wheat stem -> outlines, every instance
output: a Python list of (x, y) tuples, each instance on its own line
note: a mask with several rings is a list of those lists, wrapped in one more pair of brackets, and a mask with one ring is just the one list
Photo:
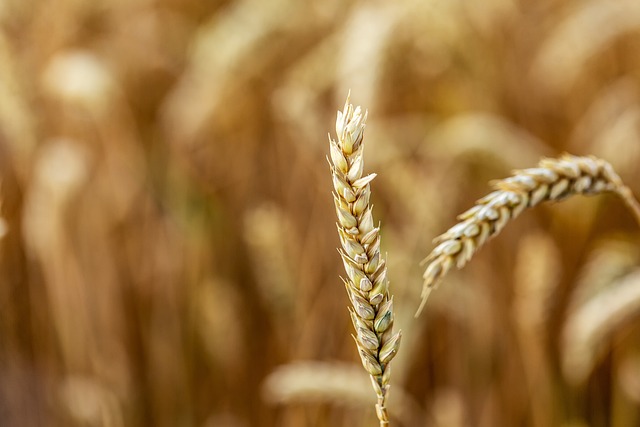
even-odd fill
[(374, 225), (370, 200), (370, 183), (375, 177), (375, 173), (363, 177), (363, 136), (367, 115), (361, 109), (350, 104), (348, 96), (343, 112), (338, 111), (336, 125), (337, 141), (330, 138), (330, 164), (334, 189), (334, 200), (338, 221), (337, 226), (342, 248), (339, 252), (342, 258), (347, 277), (343, 280), (352, 306), (349, 310), (356, 333), (354, 337), (363, 366), (370, 376), (377, 396), (376, 413), (382, 427), (390, 425), (386, 406), (390, 373), (389, 363), (398, 351), (401, 338), (401, 331), (394, 334), (392, 330), (394, 317), (393, 300), (388, 291), (389, 282), (386, 271), (386, 260), (380, 255), (380, 229)]
[(461, 221), (433, 241), (438, 245), (424, 261), (428, 264), (425, 270), (421, 304), (415, 316), (420, 315), (429, 294), (453, 267), (462, 268), (488, 239), (498, 234), (510, 220), (518, 216), (524, 209), (535, 206), (544, 201), (558, 201), (575, 194), (592, 195), (607, 192), (613, 192), (619, 195), (632, 212), (640, 225), (640, 205), (608, 162), (594, 157), (579, 157), (566, 154), (558, 159), (543, 159), (536, 168), (515, 171), (513, 176), (493, 183), (494, 191), (477, 202), (475, 206), (457, 217)]

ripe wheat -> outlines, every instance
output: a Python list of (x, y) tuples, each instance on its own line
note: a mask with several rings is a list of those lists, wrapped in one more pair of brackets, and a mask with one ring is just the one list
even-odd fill
[(438, 245), (424, 261), (428, 264), (424, 273), (424, 281), (421, 303), (416, 315), (421, 312), (429, 294), (453, 267), (462, 268), (488, 239), (498, 234), (510, 220), (516, 218), (524, 209), (535, 206), (544, 201), (558, 201), (575, 194), (593, 195), (608, 192), (613, 192), (621, 196), (640, 224), (640, 206), (629, 189), (606, 161), (593, 157), (578, 157), (566, 154), (558, 159), (543, 159), (536, 168), (516, 171), (513, 176), (493, 183), (495, 191), (479, 200), (475, 206), (457, 217), (461, 221), (433, 241)]
[(363, 133), (367, 116), (359, 107), (354, 108), (347, 99), (343, 112), (338, 111), (336, 125), (337, 141), (330, 138), (330, 163), (334, 189), (334, 199), (338, 221), (337, 226), (342, 248), (339, 252), (342, 258), (347, 276), (343, 281), (353, 307), (350, 311), (356, 334), (354, 338), (365, 370), (369, 373), (377, 396), (376, 412), (381, 426), (389, 426), (389, 420), (386, 404), (389, 387), (390, 368), (389, 364), (399, 349), (401, 332), (393, 334), (393, 298), (389, 295), (386, 262), (380, 254), (380, 227), (375, 227), (370, 202), (370, 183), (377, 175), (371, 174), (363, 177)]

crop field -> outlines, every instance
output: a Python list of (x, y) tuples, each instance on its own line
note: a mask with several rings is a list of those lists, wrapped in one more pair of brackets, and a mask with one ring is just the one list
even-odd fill
[(0, 427), (636, 427), (640, 425), (640, 217), (635, 200), (640, 194), (640, 2), (633, 0), (399, 0), (390, 2), (355, 0), (5, 0), (0, 3)]

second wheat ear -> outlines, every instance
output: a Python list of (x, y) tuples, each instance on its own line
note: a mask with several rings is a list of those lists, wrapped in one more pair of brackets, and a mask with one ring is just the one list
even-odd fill
[(343, 281), (352, 306), (349, 310), (356, 333), (354, 337), (363, 366), (370, 376), (377, 398), (376, 411), (381, 427), (389, 426), (389, 418), (386, 403), (389, 389), (390, 371), (389, 363), (397, 353), (400, 345), (401, 331), (393, 333), (394, 312), (393, 299), (389, 294), (386, 261), (381, 255), (379, 227), (375, 227), (370, 202), (370, 184), (376, 174), (363, 176), (364, 164), (363, 136), (367, 115), (358, 107), (352, 107), (348, 97), (343, 111), (337, 114), (336, 128), (337, 140), (330, 139), (330, 162), (334, 191), (334, 201), (338, 220), (337, 227), (342, 249), (339, 250), (347, 276)]
[(593, 156), (581, 157), (566, 154), (558, 159), (545, 158), (539, 163), (538, 167), (516, 171), (513, 176), (493, 183), (494, 191), (478, 201), (475, 206), (458, 216), (459, 222), (434, 240), (437, 245), (424, 261), (427, 265), (425, 272), (421, 303), (416, 315), (420, 314), (432, 289), (436, 288), (443, 278), (454, 267), (461, 269), (486, 241), (500, 232), (510, 220), (514, 219), (527, 208), (534, 207), (544, 201), (558, 201), (573, 195), (593, 195), (612, 191), (620, 196), (640, 224), (640, 205), (609, 163)]

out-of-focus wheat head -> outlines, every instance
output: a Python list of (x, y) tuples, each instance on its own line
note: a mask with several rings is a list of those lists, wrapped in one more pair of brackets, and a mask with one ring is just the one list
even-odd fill
[(430, 292), (453, 267), (462, 268), (488, 239), (500, 233), (509, 221), (516, 218), (527, 208), (534, 207), (544, 201), (558, 201), (576, 194), (591, 195), (607, 192), (617, 193), (631, 210), (640, 225), (640, 206), (608, 162), (594, 157), (580, 157), (565, 155), (559, 159), (543, 159), (537, 168), (526, 169), (514, 172), (513, 176), (493, 183), (495, 191), (479, 200), (475, 206), (457, 217), (461, 221), (433, 241), (438, 244), (424, 261), (428, 263), (425, 271), (421, 305), (417, 311), (420, 313)]
[(574, 383), (580, 383), (584, 381), (595, 363), (602, 340), (614, 330), (625, 322), (636, 317), (640, 311), (640, 270), (636, 270), (617, 281), (610, 284), (608, 288), (594, 297), (574, 312), (567, 321), (563, 334), (563, 368), (566, 376)]
[(615, 239), (609, 239), (601, 242), (591, 251), (582, 268), (570, 300), (566, 319), (561, 336), (562, 360), (563, 373), (572, 384), (579, 385), (584, 383), (602, 357), (606, 348), (606, 338), (636, 317), (640, 311), (640, 275), (636, 267), (640, 259), (640, 249), (634, 242)]
[[(326, 363), (322, 362), (296, 362), (279, 367), (268, 376), (263, 386), (263, 394), (266, 400), (277, 403), (310, 402), (327, 401), (336, 405), (356, 407), (360, 412), (364, 406), (370, 405), (370, 386), (357, 365), (337, 362)], [(394, 388), (394, 392), (388, 397), (391, 404), (397, 409), (395, 417), (405, 426), (412, 426), (420, 423), (424, 416), (420, 406), (403, 388)]]
[(347, 275), (344, 283), (353, 307), (350, 311), (356, 334), (355, 339), (364, 368), (370, 374), (373, 386), (378, 398), (376, 408), (381, 427), (388, 425), (389, 421), (386, 405), (390, 375), (389, 363), (398, 352), (402, 332), (393, 333), (393, 300), (388, 291), (389, 282), (386, 269), (386, 260), (380, 255), (380, 228), (375, 226), (372, 213), (370, 183), (377, 175), (371, 174), (363, 177), (364, 163), (364, 151), (363, 136), (367, 115), (359, 106), (354, 108), (348, 97), (343, 111), (338, 113), (336, 123), (337, 141), (330, 138), (330, 160), (334, 191), (334, 199), (338, 222), (338, 231), (342, 247), (340, 252)]

